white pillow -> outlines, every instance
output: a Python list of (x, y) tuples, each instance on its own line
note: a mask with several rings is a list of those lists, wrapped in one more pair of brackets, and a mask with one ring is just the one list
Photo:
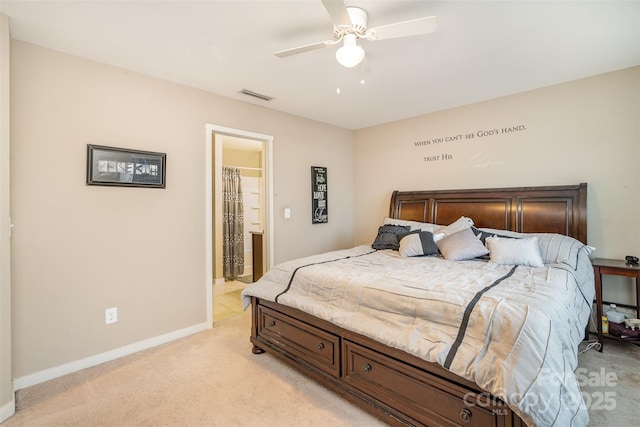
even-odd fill
[(541, 257), (537, 237), (528, 237), (516, 239), (512, 238), (486, 237), (486, 243), (490, 256), (490, 261), (497, 264), (518, 265), (524, 265), (534, 267), (543, 267), (544, 263)]
[(445, 237), (435, 242), (437, 246), (445, 259), (453, 261), (459, 261), (471, 259), (486, 255), (488, 254), (488, 250), (474, 234), (469, 227)]
[(459, 219), (447, 226), (438, 230), (437, 229), (438, 233), (442, 233), (446, 237), (457, 232), (470, 228), (474, 223), (472, 219), (462, 216)]

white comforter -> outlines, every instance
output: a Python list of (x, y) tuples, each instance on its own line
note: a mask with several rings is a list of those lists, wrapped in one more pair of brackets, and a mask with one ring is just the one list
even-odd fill
[[(545, 239), (541, 237), (541, 251), (547, 263), (542, 269), (520, 266), (500, 265), (485, 261), (447, 261), (439, 257), (402, 258), (396, 250), (373, 251), (369, 245), (313, 256), (280, 264), (267, 273), (261, 280), (245, 289), (242, 295), (245, 310), (250, 304), (250, 295), (293, 307), (432, 362), (436, 362), (458, 375), (474, 382), (484, 389), (505, 401), (529, 426), (587, 426), (588, 416), (574, 372), (577, 366), (577, 346), (583, 337), (593, 301), (593, 272), (584, 245), (572, 239), (554, 236), (546, 242), (553, 242), (553, 255), (544, 254)], [(462, 326), (465, 311), (471, 302), (466, 327)]]

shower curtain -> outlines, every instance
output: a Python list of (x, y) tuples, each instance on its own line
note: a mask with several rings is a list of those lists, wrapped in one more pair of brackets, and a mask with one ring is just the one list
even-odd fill
[(223, 235), (223, 275), (226, 280), (233, 280), (240, 276), (244, 273), (244, 214), (240, 172), (238, 168), (223, 166)]

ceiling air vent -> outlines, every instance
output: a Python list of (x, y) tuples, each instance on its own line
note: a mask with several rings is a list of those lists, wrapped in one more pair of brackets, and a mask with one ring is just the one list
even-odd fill
[(240, 93), (257, 98), (258, 98), (265, 101), (269, 101), (273, 99), (272, 97), (262, 94), (246, 89), (241, 89)]

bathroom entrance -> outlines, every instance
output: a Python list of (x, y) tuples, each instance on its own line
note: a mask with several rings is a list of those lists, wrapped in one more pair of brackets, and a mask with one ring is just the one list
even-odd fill
[[(214, 322), (238, 313), (240, 309), (239, 293), (247, 284), (252, 282), (255, 272), (258, 278), (272, 266), (272, 235), (271, 196), (272, 180), (270, 174), (272, 137), (239, 130), (207, 125), (208, 153), (207, 173), (209, 177), (207, 193), (210, 197), (207, 216), (208, 237), (207, 248), (209, 287), (208, 293), (211, 297), (211, 318)], [(255, 244), (261, 245), (254, 254)], [(260, 239), (255, 239), (255, 235), (259, 235)]]

